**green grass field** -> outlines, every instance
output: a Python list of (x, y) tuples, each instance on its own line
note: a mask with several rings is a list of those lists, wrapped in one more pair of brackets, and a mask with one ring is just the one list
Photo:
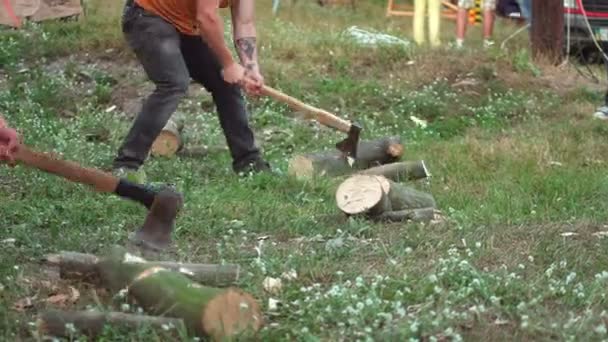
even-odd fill
[[(603, 100), (603, 86), (581, 76), (570, 66), (558, 68), (530, 62), (525, 34), (508, 43), (508, 49), (481, 50), (480, 27), (470, 29), (467, 49), (458, 52), (446, 46), (453, 40), (454, 22), (443, 21), (443, 47), (434, 51), (425, 47), (368, 47), (356, 44), (341, 32), (353, 25), (406, 38), (411, 37), (410, 18), (385, 18), (383, 1), (366, 2), (356, 9), (319, 7), (315, 2), (284, 2), (276, 18), (271, 15), (271, 0), (258, 1), (258, 27), (261, 64), (266, 83), (300, 99), (364, 124), (363, 140), (398, 134), (406, 145), (404, 160), (424, 160), (433, 176), (429, 180), (409, 185), (434, 195), (445, 221), (430, 225), (407, 223), (382, 224), (345, 218), (335, 205), (334, 195), (340, 179), (297, 180), (287, 175), (288, 160), (297, 154), (328, 149), (344, 137), (341, 133), (296, 119), (286, 106), (265, 98), (250, 98), (251, 119), (264, 152), (278, 174), (239, 178), (232, 174), (228, 152), (218, 152), (202, 158), (151, 159), (144, 165), (149, 181), (174, 183), (185, 195), (185, 206), (177, 221), (174, 252), (165, 258), (186, 262), (238, 263), (247, 271), (238, 285), (256, 296), (267, 315), (260, 341), (459, 341), (539, 340), (594, 341), (607, 340), (608, 230), (608, 178), (606, 174), (608, 125), (592, 119), (591, 113)], [(152, 89), (124, 42), (119, 28), (120, 2), (112, 4), (90, 1), (85, 21), (29, 25), (20, 31), (0, 30), (0, 110), (28, 144), (41, 151), (50, 151), (82, 164), (107, 170), (134, 114), (134, 105)], [(140, 206), (23, 166), (0, 168), (0, 339), (8, 341), (35, 341), (33, 324), (38, 310), (55, 306), (44, 299), (73, 285), (81, 293), (76, 303), (65, 303), (67, 307), (137, 311), (100, 290), (56, 279), (38, 264), (43, 255), (64, 250), (100, 254), (113, 244), (124, 244), (129, 233), (138, 227), (147, 212)], [(209, 95), (195, 86), (178, 110), (188, 118), (185, 134), (189, 145), (223, 145), (224, 139)], [(107, 330), (102, 341), (169, 340), (166, 332)], [(265, 277), (276, 277), (295, 269), (298, 279), (285, 281), (280, 294), (268, 295), (261, 286)], [(497, 45), (518, 27), (500, 20), (495, 28)], [(269, 297), (283, 303), (276, 311), (267, 310)], [(416, 126), (409, 115), (428, 120), (428, 127)]]

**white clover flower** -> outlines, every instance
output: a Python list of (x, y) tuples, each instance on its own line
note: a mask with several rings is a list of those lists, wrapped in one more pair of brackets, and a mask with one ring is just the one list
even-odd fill
[(410, 327), (410, 331), (412, 331), (414, 333), (418, 332), (419, 324), (417, 321), (415, 321), (411, 323)]
[(594, 328), (594, 332), (598, 333), (596, 334), (604, 335), (608, 332), (605, 324), (601, 324)]
[(601, 273), (595, 274), (595, 279), (602, 281), (608, 279), (608, 272), (606, 271), (602, 271)]
[(570, 284), (575, 278), (576, 277), (576, 273), (574, 272), (570, 272), (567, 277), (566, 280), (566, 284)]

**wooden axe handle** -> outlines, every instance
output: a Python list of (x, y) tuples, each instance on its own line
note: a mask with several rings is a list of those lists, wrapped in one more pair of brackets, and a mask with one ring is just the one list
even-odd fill
[(24, 145), (20, 145), (15, 155), (15, 160), (32, 167), (57, 175), (61, 176), (71, 181), (91, 186), (98, 191), (103, 192), (110, 193), (114, 192), (118, 185), (120, 179), (110, 174), (97, 170), (83, 167), (75, 163), (58, 159), (46, 154), (33, 151)]
[(338, 117), (331, 113), (321, 109), (313, 107), (268, 86), (263, 86), (262, 93), (286, 104), (293, 108), (294, 110), (306, 112), (308, 115), (307, 117), (315, 119), (320, 123), (326, 126), (332, 127), (346, 133), (350, 133), (351, 123)]

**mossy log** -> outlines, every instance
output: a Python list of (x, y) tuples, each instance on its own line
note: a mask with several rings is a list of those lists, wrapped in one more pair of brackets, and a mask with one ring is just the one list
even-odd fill
[(74, 335), (74, 333), (83, 334), (93, 338), (103, 333), (106, 326), (111, 326), (117, 328), (137, 329), (148, 328), (163, 330), (172, 328), (175, 332), (183, 331), (185, 327), (183, 321), (178, 318), (173, 318), (132, 314), (117, 312), (83, 311), (73, 311), (47, 310), (39, 313), (36, 324), (38, 329), (38, 333), (43, 336), (63, 337), (68, 338)]
[[(240, 266), (235, 264), (226, 264), (222, 265), (216, 264), (181, 263), (164, 261), (149, 261), (133, 256), (127, 255), (126, 262), (142, 264), (147, 267), (157, 266), (166, 268), (173, 271), (179, 272), (187, 276), (191, 279), (202, 284), (212, 286), (226, 286), (234, 284), (238, 281), (241, 274)], [(58, 254), (53, 254), (45, 256), (44, 261), (46, 264), (59, 267), (60, 277), (64, 279), (76, 279), (97, 284), (100, 280), (99, 259), (96, 255), (65, 251)]]
[(349, 177), (338, 186), (335, 197), (338, 208), (348, 216), (361, 216), (376, 220), (400, 221), (404, 220), (423, 221), (429, 221), (433, 219), (436, 203), (432, 195), (390, 180), (383, 176), (358, 174)]
[(301, 155), (295, 157), (289, 162), (288, 174), (300, 178), (310, 178), (314, 176), (338, 176), (352, 173), (358, 170), (368, 169), (368, 168), (396, 162), (402, 157), (404, 148), (399, 137), (395, 136), (367, 141), (359, 141), (357, 149), (357, 155), (352, 165), (342, 152), (335, 150), (319, 152)]
[(251, 295), (233, 287), (225, 289), (205, 286), (195, 282), (180, 272), (175, 272), (164, 267), (128, 262), (128, 254), (124, 248), (114, 247), (107, 256), (101, 259), (98, 264), (102, 281), (105, 286), (114, 292), (126, 289), (129, 296), (134, 299), (145, 312), (151, 315), (159, 315), (182, 319), (189, 333), (199, 336), (207, 336), (216, 341), (254, 334), (263, 326), (263, 317), (259, 304)]
[(184, 127), (184, 122), (179, 116), (169, 119), (165, 126), (154, 141), (151, 147), (150, 153), (154, 156), (171, 157), (175, 155), (183, 146), (182, 132)]
[(358, 174), (369, 175), (376, 175), (383, 176), (393, 181), (398, 182), (423, 179), (431, 176), (423, 160), (419, 160), (417, 161), (408, 161), (392, 163), (370, 168), (366, 170), (359, 171)]

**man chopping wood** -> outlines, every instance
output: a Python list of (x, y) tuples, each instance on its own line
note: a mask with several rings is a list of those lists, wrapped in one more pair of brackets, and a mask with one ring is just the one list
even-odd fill
[[(114, 171), (118, 175), (138, 170), (143, 164), (154, 141), (176, 109), (180, 101), (186, 95), (191, 78), (211, 93), (232, 158), (232, 168), (237, 174), (270, 170), (270, 166), (262, 157), (249, 124), (247, 111), (241, 89), (252, 95), (258, 95), (264, 81), (261, 75), (257, 59), (256, 32), (254, 21), (254, 0), (127, 0), (123, 13), (122, 27), (125, 38), (142, 65), (149, 79), (156, 84), (156, 89), (144, 102), (114, 161)], [(233, 35), (239, 62), (234, 59), (224, 39), (224, 25), (219, 12), (220, 8), (230, 8), (233, 27)]]
[(14, 159), (14, 153), (16, 152), (19, 142), (19, 136), (16, 131), (8, 126), (2, 116), (0, 114), (0, 161), (6, 162), (13, 163)]

